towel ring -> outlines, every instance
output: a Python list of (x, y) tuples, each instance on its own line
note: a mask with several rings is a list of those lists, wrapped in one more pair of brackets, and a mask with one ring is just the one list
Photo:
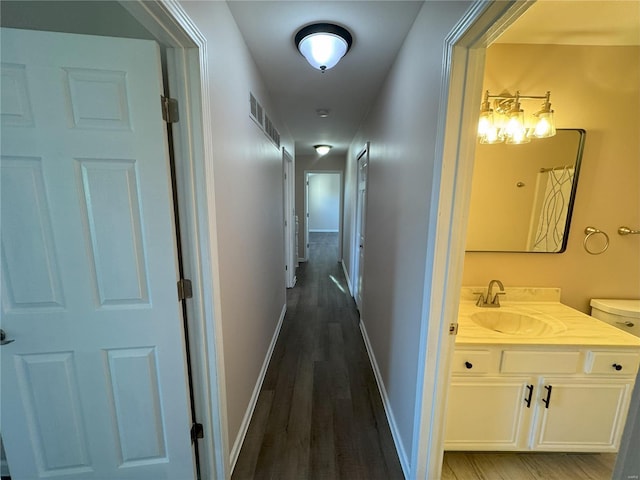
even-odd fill
[[(609, 245), (609, 238), (606, 232), (600, 230), (594, 227), (587, 226), (584, 231), (586, 235), (583, 242), (584, 249), (591, 255), (597, 255), (601, 254), (607, 250)], [(601, 234), (605, 237), (605, 242), (604, 246), (601, 250), (597, 251), (593, 251), (588, 248), (587, 244), (589, 239), (596, 234)]]

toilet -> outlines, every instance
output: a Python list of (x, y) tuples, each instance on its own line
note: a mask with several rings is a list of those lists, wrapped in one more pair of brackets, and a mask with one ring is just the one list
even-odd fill
[(640, 299), (592, 299), (590, 303), (591, 307), (591, 316), (608, 323), (618, 328), (634, 335), (640, 337)]

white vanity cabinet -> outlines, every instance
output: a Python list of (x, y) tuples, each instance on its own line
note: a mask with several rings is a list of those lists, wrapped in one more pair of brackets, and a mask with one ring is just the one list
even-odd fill
[(491, 451), (522, 450), (521, 443), (530, 423), (530, 416), (523, 400), (528, 394), (531, 379), (527, 377), (502, 378), (495, 376), (489, 376), (477, 379), (472, 376), (468, 378), (453, 378), (450, 384), (446, 425), (445, 450), (480, 450)]
[[(633, 384), (633, 380), (556, 377), (541, 377), (538, 386), (539, 400), (534, 414), (536, 418), (531, 437), (530, 448), (539, 451), (575, 451), (612, 452), (617, 451), (619, 439), (623, 429)], [(549, 407), (546, 406), (547, 394)]]
[(639, 350), (605, 348), (545, 347), (491, 345), (489, 346), (456, 348), (449, 392), (445, 436), (445, 450), (604, 452), (617, 451), (640, 358)]

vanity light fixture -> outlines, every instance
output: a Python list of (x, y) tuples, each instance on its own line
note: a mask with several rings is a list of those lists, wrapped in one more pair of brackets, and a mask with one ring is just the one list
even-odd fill
[(322, 144), (324, 145), (315, 145), (314, 147), (316, 151), (320, 156), (324, 156), (325, 155), (331, 150), (332, 146), (330, 145), (326, 145)]
[(335, 66), (338, 62), (349, 50), (352, 44), (352, 35), (344, 27), (330, 23), (315, 23), (301, 28), (295, 35), (295, 43), (296, 47), (307, 60), (310, 65), (324, 73), (327, 70)]
[[(546, 138), (556, 135), (556, 130), (550, 100), (550, 90), (543, 96), (529, 96), (521, 95), (518, 90), (514, 96), (507, 92), (497, 95), (492, 95), (486, 90), (481, 107), (478, 128), (478, 135), (480, 143), (491, 144), (504, 142), (510, 144), (517, 144), (528, 143), (533, 138)], [(544, 99), (541, 110), (533, 114), (531, 118), (526, 119), (521, 104), (522, 99), (527, 100)], [(492, 108), (489, 98), (494, 99)]]

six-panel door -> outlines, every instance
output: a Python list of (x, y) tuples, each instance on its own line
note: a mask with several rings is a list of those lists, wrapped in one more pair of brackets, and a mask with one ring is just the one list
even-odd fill
[(53, 477), (63, 479), (194, 478), (181, 312), (176, 292), (177, 264), (166, 137), (160, 107), (162, 81), (158, 45), (149, 41), (2, 29), (2, 148), (1, 153), (2, 327), (13, 343), (2, 345), (2, 436), (13, 480)]

